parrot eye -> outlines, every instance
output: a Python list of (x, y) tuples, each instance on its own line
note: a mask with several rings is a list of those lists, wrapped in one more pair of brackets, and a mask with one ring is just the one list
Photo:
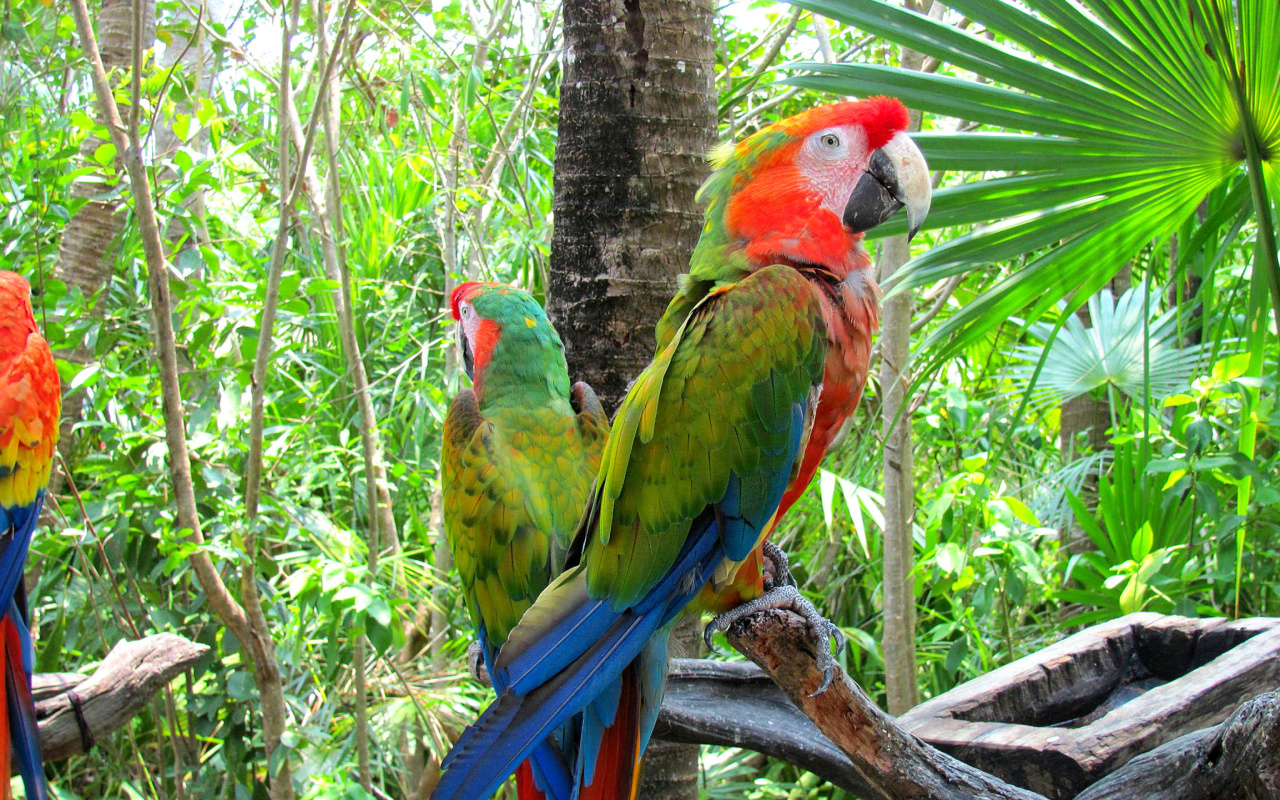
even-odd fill
[(846, 157), (848, 148), (843, 132), (837, 129), (828, 129), (814, 133), (809, 142), (809, 147), (815, 156), (824, 161), (838, 161)]

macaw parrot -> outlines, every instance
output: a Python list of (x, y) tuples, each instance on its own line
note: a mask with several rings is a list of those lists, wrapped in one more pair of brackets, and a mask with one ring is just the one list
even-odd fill
[(0, 271), (0, 601), (5, 609), (0, 619), (0, 665), (4, 674), (0, 686), (0, 741), (0, 800), (10, 799), (11, 755), (16, 755), (28, 799), (43, 800), (48, 797), (31, 688), (35, 652), (29, 630), (23, 574), (28, 548), (38, 519), (50, 475), (58, 433), (61, 406), (60, 383), (50, 348), (36, 327), (27, 280), (12, 272)]
[[(578, 718), (575, 776), (583, 798), (634, 798), (640, 762), (662, 699), (667, 631), (707, 584), (729, 586), (741, 564), (757, 552), (789, 488), (798, 479), (829, 375), (845, 381), (866, 360), (879, 297), (861, 235), (905, 206), (913, 234), (927, 212), (931, 190), (924, 158), (905, 133), (908, 113), (897, 99), (873, 98), (818, 107), (766, 127), (738, 145), (713, 152), (713, 173), (698, 194), (707, 203), (704, 229), (680, 288), (657, 327), (657, 355), (630, 389), (614, 421), (594, 491), (563, 573), (539, 596), (509, 637), (494, 666), (505, 691), (455, 743), (433, 796), (434, 800), (475, 800), (488, 796), (548, 733)], [(791, 585), (777, 585), (742, 608), (786, 607), (802, 614), (823, 641), (836, 630)], [(829, 680), (835, 661), (825, 645), (822, 665)]]
[[(760, 606), (749, 603), (777, 586), (777, 596), (796, 592), (786, 556), (767, 540), (773, 529), (809, 485), (826, 453), (848, 423), (861, 398), (868, 374), (873, 333), (879, 329), (879, 289), (872, 273), (869, 255), (860, 244), (846, 252), (847, 263), (836, 298), (830, 293), (820, 293), (828, 338), (822, 389), (806, 445), (777, 510), (758, 547), (735, 572), (717, 574), (696, 601), (701, 610), (720, 614), (703, 632), (707, 646), (714, 650), (712, 634), (726, 629), (734, 620), (755, 613)], [(867, 200), (855, 219), (845, 218), (852, 228), (870, 229), (904, 205), (908, 218), (908, 241), (919, 230), (930, 206), (932, 186), (925, 162), (911, 139), (901, 132), (871, 154), (857, 190)], [(707, 247), (709, 257), (724, 259), (727, 252), (740, 253), (759, 267), (788, 254), (769, 239), (787, 235), (771, 230), (765, 204), (747, 197), (738, 197), (739, 217), (751, 221), (735, 226), (718, 226), (705, 230), (697, 248)], [(752, 171), (747, 162), (757, 158), (752, 138), (725, 148), (719, 155), (717, 176), (735, 175)], [(881, 98), (866, 101), (879, 104), (871, 113), (896, 117), (894, 124), (907, 120), (906, 112), (898, 102)], [(836, 630), (837, 649), (843, 646), (843, 636)], [(785, 125), (804, 116), (799, 115), (778, 125)], [(713, 194), (728, 195), (727, 187)]]
[[(456, 287), (450, 299), (462, 363), (473, 384), (455, 396), (444, 424), (442, 455), (444, 526), (485, 664), (495, 677), (494, 660), (521, 616), (560, 569), (599, 467), (610, 423), (596, 394), (585, 382), (570, 384), (562, 342), (538, 303), (525, 292), (502, 284), (469, 282)], [(519, 800), (569, 800), (573, 787), (562, 757), (548, 744), (516, 770)]]

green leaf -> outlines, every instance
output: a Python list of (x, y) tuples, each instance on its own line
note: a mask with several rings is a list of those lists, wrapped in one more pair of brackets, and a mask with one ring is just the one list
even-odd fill
[[(1255, 281), (1272, 281), (1280, 305), (1280, 269), (1274, 269), (1274, 225), (1260, 199), (1263, 179), (1277, 184), (1256, 154), (1280, 152), (1280, 87), (1275, 78), (1280, 59), (1275, 8), (1262, 0), (1241, 0), (1235, 14), (1223, 0), (1040, 0), (1026, 4), (1005, 0), (939, 0), (976, 24), (970, 32), (881, 0), (794, 0), (794, 4), (953, 65), (955, 74), (930, 74), (873, 64), (795, 64), (787, 83), (845, 95), (893, 94), (922, 111), (989, 126), (992, 130), (969, 133), (923, 133), (915, 137), (936, 168), (976, 172), (975, 179), (938, 192), (927, 227), (982, 225), (916, 257), (895, 275), (890, 294), (1016, 260), (1016, 265), (934, 328), (915, 350), (930, 357), (917, 374), (930, 374), (941, 362), (980, 344), (1011, 317), (1035, 318), (1068, 297), (1072, 311), (1144, 247), (1190, 224), (1194, 249), (1181, 255), (1185, 260), (1209, 244), (1211, 234), (1252, 206), (1261, 221)], [(1229, 185), (1227, 199), (1201, 227), (1193, 212), (1206, 194)], [(872, 232), (875, 236), (901, 233), (903, 222), (897, 219)], [(1207, 20), (1228, 33), (1224, 41), (1211, 40)], [(1247, 159), (1241, 151), (1242, 126), (1246, 143), (1257, 140)], [(984, 29), (997, 35), (987, 39), (975, 32)]]
[(93, 156), (96, 163), (105, 168), (111, 168), (114, 164), (116, 156), (116, 147), (108, 141), (98, 146), (95, 151)]

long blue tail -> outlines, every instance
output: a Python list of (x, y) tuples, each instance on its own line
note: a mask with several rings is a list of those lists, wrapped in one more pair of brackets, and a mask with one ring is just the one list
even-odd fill
[(5, 610), (0, 621), (0, 667), (3, 671), (3, 701), (0, 708), (6, 719), (0, 720), (1, 779), (7, 788), (10, 777), (10, 752), (16, 755), (27, 798), (31, 800), (47, 800), (49, 795), (44, 773), (30, 679), (34, 668), (34, 649), (27, 622), (25, 595), (22, 579), (28, 548), (42, 505), (44, 491), (40, 489), (33, 504), (0, 509), (0, 574), (0, 603)]
[[(662, 580), (646, 601), (620, 612), (610, 610), (607, 603), (589, 600), (568, 616), (555, 639), (557, 643), (578, 643), (577, 657), (558, 669), (568, 647), (555, 647), (551, 658), (543, 648), (504, 666), (500, 661), (497, 671), (508, 688), (457, 741), (443, 765), (444, 772), (432, 796), (433, 800), (471, 800), (490, 796), (543, 739), (585, 709), (592, 700), (615, 685), (628, 664), (637, 659), (657, 630), (672, 620), (697, 593), (725, 556), (718, 535), (705, 535), (716, 521), (709, 513), (694, 523), (703, 530), (694, 532), (667, 579)], [(587, 635), (603, 627), (602, 636)]]

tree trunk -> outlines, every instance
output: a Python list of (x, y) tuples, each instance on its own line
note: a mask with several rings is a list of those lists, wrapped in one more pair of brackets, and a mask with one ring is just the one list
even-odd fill
[[(548, 313), (564, 339), (571, 377), (591, 383), (610, 413), (618, 406), (629, 384), (650, 361), (655, 344), (654, 327), (675, 290), (675, 277), (685, 270), (701, 230), (702, 214), (694, 195), (707, 174), (706, 155), (715, 138), (714, 49), (713, 13), (710, 0), (569, 0), (564, 4), (565, 60), (555, 172), (554, 228), (547, 302)], [(656, 745), (650, 749), (641, 797), (666, 800), (697, 800), (697, 745)]]
[[(108, 284), (113, 271), (115, 246), (124, 224), (124, 215), (118, 195), (105, 199), (92, 199), (106, 196), (120, 179), (118, 162), (103, 168), (102, 174), (86, 176), (72, 185), (72, 198), (90, 198), (72, 217), (64, 227), (52, 278), (79, 289), (95, 318), (103, 315), (107, 295), (95, 297)], [(132, 53), (133, 0), (103, 0), (97, 21), (100, 50), (105, 70), (113, 76), (129, 67)], [(73, 446), (72, 429), (82, 416), (85, 397), (83, 390), (67, 392), (63, 400), (58, 450), (69, 461)], [(141, 0), (144, 4), (143, 46), (148, 49), (155, 38), (155, 0)], [(83, 164), (95, 165), (94, 155), (98, 149), (109, 141), (90, 135), (83, 141), (79, 151)], [(92, 358), (92, 350), (82, 345), (71, 351), (59, 352), (59, 356), (77, 365), (87, 364)], [(105, 126), (105, 119), (90, 97), (96, 123)], [(62, 473), (58, 470), (52, 493), (57, 495)]]
[[(1078, 443), (1083, 434), (1088, 450), (1095, 453), (1111, 447), (1106, 432), (1111, 426), (1110, 400), (1105, 396), (1097, 398), (1087, 392), (1060, 405), (1059, 444), (1065, 464), (1080, 459)], [(1092, 548), (1092, 544), (1082, 528), (1072, 518), (1061, 532), (1060, 542), (1071, 554), (1086, 552)], [(1089, 472), (1081, 485), (1080, 495), (1086, 507), (1092, 509), (1097, 505), (1097, 472)], [(1107, 286), (1115, 298), (1131, 287), (1131, 265), (1125, 264)], [(1092, 327), (1088, 306), (1077, 309), (1076, 316), (1088, 327)]]
[[(884, 627), (882, 637), (888, 711), (897, 716), (916, 704), (918, 695), (914, 642), (915, 622), (914, 589), (910, 574), (914, 559), (913, 517), (914, 513), (913, 443), (911, 433), (908, 389), (911, 379), (907, 361), (910, 351), (910, 324), (914, 309), (914, 299), (910, 293), (904, 292), (888, 300), (882, 310), (880, 339), (881, 347), (881, 409), (885, 440), (883, 456), (884, 493), (883, 604)], [(910, 248), (904, 236), (895, 236), (881, 243), (879, 253), (879, 277), (882, 282), (910, 259)]]
[[(914, 310), (914, 296), (907, 291), (887, 300), (882, 307), (880, 339), (881, 412), (885, 442), (883, 457), (884, 494), (883, 595), (884, 628), (882, 638), (888, 711), (899, 715), (918, 703), (918, 692), (914, 640), (916, 622), (913, 583), (909, 575), (914, 561), (913, 515), (914, 511), (913, 443), (912, 439), (909, 388), (912, 379), (907, 364), (910, 354), (910, 327)], [(910, 259), (910, 248), (905, 235), (884, 239), (878, 253), (878, 280), (882, 283)], [(899, 60), (904, 69), (921, 70), (924, 58), (922, 54), (903, 47)], [(920, 130), (921, 112), (911, 111), (909, 131)], [(924, 13), (941, 12), (941, 5), (925, 0)]]
[(561, 98), (548, 312), (563, 337), (571, 376), (589, 381), (608, 410), (616, 409), (629, 383), (651, 359), (654, 343), (653, 327), (675, 290), (675, 276), (685, 270), (701, 229), (701, 210), (693, 198), (707, 171), (705, 156), (715, 137), (712, 7), (708, 0), (569, 0), (564, 6), (566, 59)]

